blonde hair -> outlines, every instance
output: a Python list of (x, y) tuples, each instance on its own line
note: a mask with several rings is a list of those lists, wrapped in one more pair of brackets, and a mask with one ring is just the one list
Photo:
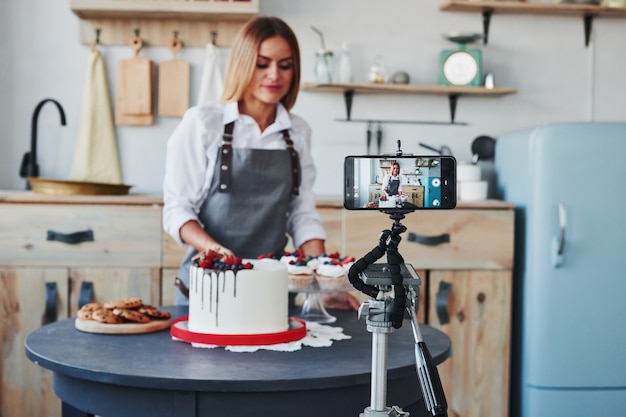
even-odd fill
[(247, 22), (236, 36), (227, 64), (223, 92), (220, 100), (227, 102), (239, 101), (242, 97), (252, 78), (256, 65), (259, 49), (262, 42), (269, 38), (279, 36), (285, 39), (290, 47), (293, 59), (293, 76), (288, 92), (280, 101), (288, 111), (294, 106), (298, 95), (300, 79), (300, 52), (296, 36), (290, 27), (282, 20), (276, 17), (256, 17)]

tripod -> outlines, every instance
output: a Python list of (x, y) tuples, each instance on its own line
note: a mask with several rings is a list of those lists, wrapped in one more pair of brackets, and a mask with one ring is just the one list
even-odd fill
[[(447, 404), (437, 369), (422, 337), (415, 313), (420, 280), (412, 266), (405, 263), (397, 248), (401, 239), (400, 234), (406, 231), (406, 227), (399, 222), (413, 209), (395, 209), (390, 211), (380, 210), (390, 215), (393, 222), (391, 230), (382, 230), (378, 245), (350, 268), (348, 276), (354, 287), (371, 298), (359, 307), (359, 318), (365, 317), (367, 329), (372, 335), (372, 369), (370, 406), (366, 407), (359, 417), (402, 417), (410, 415), (397, 406), (386, 407), (387, 377), (386, 373), (388, 336), (395, 328), (401, 328), (405, 310), (410, 319), (415, 341), (416, 368), (421, 390), (427, 409), (433, 417), (447, 417)], [(378, 259), (387, 254), (387, 264), (375, 263)], [(393, 288), (393, 296), (385, 295)]]

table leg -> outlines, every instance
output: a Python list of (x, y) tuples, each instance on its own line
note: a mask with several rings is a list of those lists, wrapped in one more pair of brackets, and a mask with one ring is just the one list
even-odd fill
[(92, 414), (86, 413), (73, 407), (70, 405), (64, 402), (62, 402), (62, 417), (94, 417), (94, 415)]

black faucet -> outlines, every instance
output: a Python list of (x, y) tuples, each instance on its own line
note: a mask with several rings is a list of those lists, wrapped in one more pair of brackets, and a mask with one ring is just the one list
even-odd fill
[[(61, 125), (66, 126), (66, 120), (63, 108), (59, 102), (53, 99), (49, 98), (43, 100), (36, 105), (32, 118), (31, 125), (31, 146), (30, 151), (24, 154), (19, 173), (22, 178), (37, 177), (39, 176), (39, 167), (37, 163), (36, 153), (37, 143), (37, 124), (40, 111), (43, 106), (48, 102), (54, 103), (60, 112)], [(26, 189), (31, 190), (30, 182), (27, 180)]]

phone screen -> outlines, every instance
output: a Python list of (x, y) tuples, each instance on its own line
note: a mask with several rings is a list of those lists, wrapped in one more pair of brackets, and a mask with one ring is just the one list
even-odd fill
[(417, 156), (413, 155), (391, 156), (347, 156), (344, 161), (344, 208), (351, 210), (371, 210), (400, 211), (424, 209), (453, 209), (456, 205), (456, 159), (451, 156)]

